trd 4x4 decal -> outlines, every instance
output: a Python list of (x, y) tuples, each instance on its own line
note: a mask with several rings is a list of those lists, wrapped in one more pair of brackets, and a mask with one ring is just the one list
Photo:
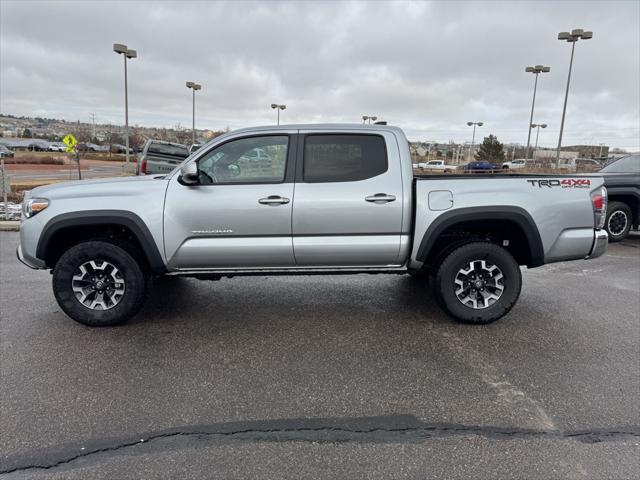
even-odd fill
[(565, 179), (538, 179), (526, 180), (534, 187), (536, 186), (540, 188), (546, 187), (551, 188), (555, 187), (568, 188), (590, 188), (591, 183), (590, 179), (582, 178), (569, 178)]

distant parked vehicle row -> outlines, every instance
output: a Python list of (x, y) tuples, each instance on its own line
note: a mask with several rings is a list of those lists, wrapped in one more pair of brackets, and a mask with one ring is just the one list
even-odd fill
[(16, 204), (12, 202), (7, 202), (7, 204), (0, 202), (0, 220), (20, 220), (22, 208), (21, 204)]

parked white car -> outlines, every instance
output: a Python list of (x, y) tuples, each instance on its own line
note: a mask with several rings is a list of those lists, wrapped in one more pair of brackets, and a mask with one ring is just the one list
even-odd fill
[(516, 169), (523, 168), (527, 166), (527, 161), (524, 159), (513, 159), (515, 160), (504, 162), (502, 164), (502, 168), (505, 169)]
[(48, 150), (54, 152), (65, 152), (66, 150), (66, 146), (64, 143), (58, 142), (53, 142), (49, 145)]
[(433, 171), (437, 171), (448, 172), (455, 170), (457, 167), (453, 165), (447, 165), (444, 160), (432, 160), (427, 162), (423, 168)]

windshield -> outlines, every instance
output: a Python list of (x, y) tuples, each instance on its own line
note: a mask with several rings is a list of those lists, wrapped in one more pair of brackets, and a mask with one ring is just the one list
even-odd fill
[(604, 169), (599, 170), (604, 173), (640, 173), (640, 155), (630, 155), (616, 160), (603, 168)]

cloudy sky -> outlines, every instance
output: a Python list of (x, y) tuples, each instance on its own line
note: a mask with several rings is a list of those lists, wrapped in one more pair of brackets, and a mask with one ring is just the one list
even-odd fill
[(0, 113), (88, 121), (94, 112), (98, 122), (123, 123), (123, 59), (112, 51), (112, 43), (124, 43), (138, 51), (138, 58), (129, 63), (130, 123), (162, 126), (191, 125), (191, 92), (184, 86), (186, 79), (201, 83), (204, 89), (197, 93), (197, 127), (216, 129), (275, 123), (275, 112), (268, 107), (273, 102), (288, 104), (282, 116), (283, 122), (357, 122), (366, 113), (404, 128), (411, 139), (446, 141), (471, 140), (467, 121), (485, 121), (479, 135), (493, 133), (502, 141), (526, 143), (534, 75), (523, 72), (526, 65), (551, 65), (551, 72), (540, 77), (534, 122), (550, 124), (539, 141), (544, 147), (557, 144), (571, 45), (557, 40), (557, 32), (578, 28), (594, 31), (593, 39), (577, 43), (563, 144), (608, 144), (634, 150), (640, 150), (640, 1), (619, 1), (387, 2), (226, 2), (0, 1)]

